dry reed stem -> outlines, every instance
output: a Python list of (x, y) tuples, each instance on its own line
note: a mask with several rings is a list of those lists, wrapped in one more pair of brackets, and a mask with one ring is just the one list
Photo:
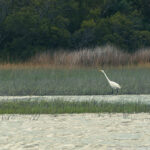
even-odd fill
[(108, 46), (93, 48), (95, 49), (84, 49), (77, 51), (70, 52), (60, 51), (56, 52), (52, 55), (49, 53), (44, 54), (44, 53), (37, 56), (37, 55), (33, 58), (32, 58), (31, 62), (35, 63), (36, 62), (42, 64), (48, 64), (70, 66), (114, 66), (124, 66), (131, 65), (146, 64), (150, 63), (150, 49), (142, 49), (133, 54), (126, 53), (112, 46), (106, 45)]
[(9, 63), (4, 64), (0, 64), (0, 69), (15, 69), (36, 68), (56, 68), (54, 69), (61, 68), (65, 68), (69, 69), (73, 68), (90, 67), (111, 67), (136, 67), (150, 67), (150, 49), (141, 49), (136, 52), (133, 54), (126, 53), (112, 46), (108, 45), (107, 46), (101, 47), (97, 47), (93, 49), (84, 49), (77, 51), (70, 52), (60, 51), (55, 52), (53, 55), (49, 52), (38, 54), (31, 58), (31, 59), (24, 63), (11, 64)]

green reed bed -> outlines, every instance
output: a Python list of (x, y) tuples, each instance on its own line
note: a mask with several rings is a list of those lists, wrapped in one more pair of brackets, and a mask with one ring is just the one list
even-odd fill
[(107, 102), (102, 101), (102, 102), (93, 101), (75, 102), (66, 101), (62, 100), (44, 101), (32, 101), (28, 100), (30, 101), (15, 101), (11, 102), (1, 101), (0, 104), (0, 114), (54, 114), (73, 113), (139, 113), (143, 112), (148, 113), (150, 112), (150, 105), (139, 102), (135, 103), (136, 102), (131, 102), (125, 103), (119, 102), (115, 103)]
[[(0, 69), (0, 96), (9, 95), (106, 95), (111, 94), (111, 89), (106, 80), (103, 74), (96, 69), (92, 68), (85, 69), (39, 69)], [(122, 88), (119, 92), (119, 94), (150, 94), (150, 68), (123, 68), (121, 69), (105, 69), (106, 73), (110, 79), (120, 84)]]

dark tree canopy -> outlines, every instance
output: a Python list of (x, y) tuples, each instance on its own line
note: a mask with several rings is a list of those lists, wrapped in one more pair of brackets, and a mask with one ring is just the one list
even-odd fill
[(8, 59), (12, 61), (17, 60), (25, 60), (27, 59), (36, 53), (46, 50), (54, 51), (60, 48), (72, 50), (87, 47), (91, 47), (104, 45), (108, 43), (112, 44), (124, 50), (124, 51), (133, 52), (142, 47), (150, 46), (150, 0), (141, 1), (143, 0), (93, 0), (95, 1), (89, 0), (0, 0), (0, 59), (4, 60)]

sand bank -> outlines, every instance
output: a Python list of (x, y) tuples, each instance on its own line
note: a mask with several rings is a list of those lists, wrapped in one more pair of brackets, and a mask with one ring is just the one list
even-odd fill
[(150, 114), (139, 113), (141, 114), (129, 114), (131, 115), (123, 114), (75, 114), (53, 115), (6, 115), (0, 116), (0, 150), (8, 149), (11, 150), (22, 150), (26, 149), (35, 150), (71, 150), (89, 150), (108, 149), (106, 150), (119, 149), (123, 150), (132, 149), (139, 150), (150, 149)]

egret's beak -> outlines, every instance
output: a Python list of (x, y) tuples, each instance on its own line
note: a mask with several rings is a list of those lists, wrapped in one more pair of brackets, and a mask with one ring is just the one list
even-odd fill
[(98, 68), (97, 67), (98, 71), (102, 71), (100, 70), (102, 69)]

